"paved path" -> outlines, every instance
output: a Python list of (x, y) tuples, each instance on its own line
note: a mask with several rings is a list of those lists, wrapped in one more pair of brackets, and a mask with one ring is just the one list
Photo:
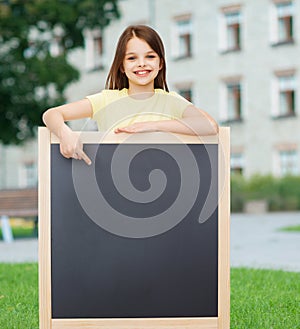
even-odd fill
[[(261, 268), (280, 269), (300, 272), (300, 232), (296, 233), (290, 232), (280, 232), (280, 228), (292, 225), (300, 225), (300, 212), (295, 213), (271, 213), (263, 215), (256, 215), (234, 214), (231, 217), (231, 267), (246, 267)], [(11, 243), (5, 243), (0, 240), (0, 262), (36, 262), (38, 258), (38, 252), (37, 239), (18, 239)]]
[(37, 262), (38, 258), (38, 242), (36, 238), (31, 239), (27, 238), (25, 239), (17, 239), (10, 243), (5, 243), (2, 241), (0, 241), (0, 262), (18, 263), (25, 262)]
[(300, 212), (294, 213), (270, 213), (263, 215), (245, 215), (233, 214), (231, 217), (231, 267), (238, 267), (242, 266), (258, 268), (281, 269), (300, 272), (300, 232), (281, 232), (280, 229), (287, 226), (300, 225)]

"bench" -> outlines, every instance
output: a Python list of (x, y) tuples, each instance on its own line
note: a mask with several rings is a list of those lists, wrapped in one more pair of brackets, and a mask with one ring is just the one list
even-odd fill
[(27, 188), (25, 189), (12, 189), (0, 190), (0, 215), (2, 227), (2, 233), (4, 242), (11, 242), (13, 239), (11, 228), (9, 222), (9, 217), (34, 218), (35, 220), (35, 230), (37, 226), (38, 206), (38, 193), (37, 188)]

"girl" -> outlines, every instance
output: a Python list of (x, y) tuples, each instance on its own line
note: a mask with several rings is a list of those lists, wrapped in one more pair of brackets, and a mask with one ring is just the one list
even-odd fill
[(67, 158), (82, 159), (88, 164), (92, 163), (83, 150), (82, 144), (78, 140), (78, 138), (65, 123), (65, 121), (84, 118), (93, 118), (97, 121), (99, 130), (107, 130), (112, 129), (116, 133), (135, 133), (159, 131), (193, 135), (210, 135), (218, 133), (218, 125), (210, 116), (174, 92), (169, 92), (166, 80), (166, 66), (164, 48), (162, 41), (157, 32), (148, 26), (140, 25), (128, 26), (120, 37), (118, 42), (114, 59), (106, 81), (106, 89), (99, 93), (78, 101), (47, 110), (43, 116), (43, 120), (46, 125), (60, 140), (60, 148), (62, 155)]

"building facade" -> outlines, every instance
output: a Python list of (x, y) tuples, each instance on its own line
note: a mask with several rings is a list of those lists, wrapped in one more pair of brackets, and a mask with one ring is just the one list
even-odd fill
[[(120, 0), (121, 19), (114, 21), (102, 34), (97, 31), (86, 32), (86, 48), (72, 52), (71, 59), (81, 72), (81, 80), (67, 89), (68, 101), (74, 101), (103, 89), (119, 35), (130, 24), (148, 24), (156, 29), (164, 41), (167, 57), (167, 76), (170, 89), (178, 92), (209, 113), (223, 126), (231, 126), (231, 163), (232, 171), (241, 173), (247, 177), (256, 173), (280, 175), (291, 174), (300, 174), (300, 101), (299, 97), (300, 47), (300, 0), (216, 0), (212, 1), (196, 0)], [(36, 161), (36, 152), (32, 152), (30, 159), (23, 160), (22, 156), (8, 160), (6, 155), (6, 167), (10, 167), (9, 162), (14, 163), (21, 159), (20, 175), (28, 175), (28, 179), (14, 177), (12, 185), (30, 180)], [(87, 124), (81, 121), (73, 124), (74, 129), (82, 129)], [(8, 154), (8, 150), (1, 147), (0, 152)], [(93, 123), (89, 125), (94, 130)]]

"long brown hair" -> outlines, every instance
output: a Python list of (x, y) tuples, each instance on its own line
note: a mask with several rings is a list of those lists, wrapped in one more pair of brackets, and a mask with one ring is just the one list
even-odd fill
[(169, 91), (166, 80), (166, 66), (164, 46), (162, 41), (160, 37), (156, 31), (149, 26), (141, 25), (131, 25), (126, 28), (119, 38), (118, 43), (116, 49), (115, 56), (107, 78), (105, 88), (110, 89), (116, 89), (120, 90), (124, 88), (128, 88), (129, 86), (128, 78), (122, 69), (125, 56), (126, 48), (128, 41), (134, 37), (144, 40), (158, 55), (160, 59), (161, 68), (157, 76), (154, 81), (154, 88), (159, 88), (164, 90)]

